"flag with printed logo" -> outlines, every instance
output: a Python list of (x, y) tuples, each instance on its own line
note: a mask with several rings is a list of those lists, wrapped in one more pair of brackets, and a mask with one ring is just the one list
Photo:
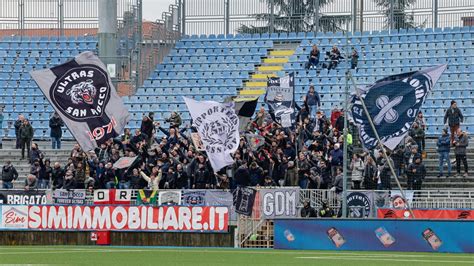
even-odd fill
[(226, 166), (235, 163), (231, 155), (237, 150), (239, 142), (239, 119), (234, 109), (234, 103), (220, 103), (212, 101), (197, 101), (189, 98), (183, 97), (193, 120), (193, 125), (197, 130), (205, 149), (214, 172), (216, 172)]
[(116, 137), (123, 132), (123, 130), (130, 118), (128, 111), (125, 107), (121, 99), (116, 92), (105, 66), (96, 55), (89, 51), (80, 54), (73, 59), (65, 63), (46, 69), (31, 71), (30, 74), (55, 110), (60, 116), (75, 138), (81, 146), (83, 150), (88, 151), (92, 150), (108, 140)]
[(292, 73), (282, 77), (270, 77), (267, 82), (267, 88), (265, 96), (265, 101), (269, 107), (269, 112), (273, 120), (284, 127), (291, 127), (296, 121), (296, 114), (294, 96), (294, 74)]
[(448, 65), (440, 65), (438, 66), (417, 71), (399, 74), (386, 77), (365, 88), (360, 88), (352, 97), (350, 112), (351, 119), (358, 128), (361, 141), (366, 149), (370, 150), (376, 147), (378, 143), (375, 133), (372, 128), (359, 97), (362, 97), (373, 123), (383, 145), (392, 150), (400, 143), (407, 134), (420, 110), (427, 96), (433, 89), (436, 83)]

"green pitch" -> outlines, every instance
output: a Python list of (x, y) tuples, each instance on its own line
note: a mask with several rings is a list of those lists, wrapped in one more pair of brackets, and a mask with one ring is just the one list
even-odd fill
[(191, 265), (244, 265), (248, 266), (259, 265), (362, 265), (437, 265), (474, 265), (474, 254), (407, 253), (368, 252), (316, 251), (292, 251), (252, 249), (204, 248), (166, 248), (144, 247), (97, 247), (75, 246), (22, 246), (12, 247), (2, 246), (0, 250), (0, 264), (56, 264), (79, 265)]

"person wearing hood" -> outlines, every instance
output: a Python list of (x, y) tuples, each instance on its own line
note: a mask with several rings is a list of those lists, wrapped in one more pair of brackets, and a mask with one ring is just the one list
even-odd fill
[(50, 132), (50, 136), (52, 139), (52, 149), (61, 149), (61, 147), (62, 127), (64, 126), (64, 123), (57, 112), (55, 112), (49, 121)]
[(422, 160), (421, 156), (415, 158), (413, 163), (409, 165), (408, 170), (408, 176), (411, 176), (412, 181), (412, 185), (410, 183), (408, 189), (419, 190), (421, 189), (422, 183), (426, 175), (426, 169), (423, 163), (422, 164)]
[(18, 173), (14, 166), (10, 163), (12, 162), (8, 160), (6, 163), (2, 168), (2, 188), (5, 189), (11, 189), (13, 188), (13, 184), (12, 182), (18, 178)]
[(322, 205), (318, 212), (318, 217), (325, 218), (333, 218), (335, 217), (335, 213), (334, 212), (329, 206), (328, 202), (325, 199), (322, 203)]
[(461, 163), (463, 163), (464, 167), (464, 177), (468, 177), (468, 166), (466, 154), (467, 147), (469, 143), (467, 132), (464, 132), (459, 128), (458, 127), (455, 138), (453, 143), (455, 147), (456, 165), (457, 175), (461, 177)]
[(301, 209), (300, 214), (302, 218), (308, 218), (317, 217), (317, 215), (315, 209), (311, 207), (310, 202), (308, 199), (306, 199), (303, 204), (303, 208)]
[(154, 114), (155, 113), (151, 112), (147, 115), (149, 116), (144, 115), (141, 123), (140, 130), (143, 134), (147, 135), (146, 136), (147, 146), (150, 147), (153, 143), (154, 122)]

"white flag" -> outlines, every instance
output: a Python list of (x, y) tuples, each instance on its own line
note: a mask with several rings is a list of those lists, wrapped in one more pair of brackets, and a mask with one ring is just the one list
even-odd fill
[(234, 102), (226, 103), (220, 103), (212, 101), (203, 101), (199, 102), (189, 98), (183, 97), (193, 120), (193, 125), (197, 130), (203, 144), (212, 167), (215, 172), (226, 166), (235, 163), (231, 155), (233, 153), (237, 150), (239, 141), (239, 120), (236, 114), (233, 106)]

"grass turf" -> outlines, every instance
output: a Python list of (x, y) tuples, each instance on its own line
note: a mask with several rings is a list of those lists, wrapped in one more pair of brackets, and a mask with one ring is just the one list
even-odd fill
[(198, 248), (172, 248), (138, 247), (102, 247), (72, 246), (0, 246), (0, 264), (57, 264), (80, 265), (196, 265), (314, 265), (378, 265), (474, 265), (474, 254), (419, 253), (371, 252), (316, 251), (294, 251), (263, 249)]

